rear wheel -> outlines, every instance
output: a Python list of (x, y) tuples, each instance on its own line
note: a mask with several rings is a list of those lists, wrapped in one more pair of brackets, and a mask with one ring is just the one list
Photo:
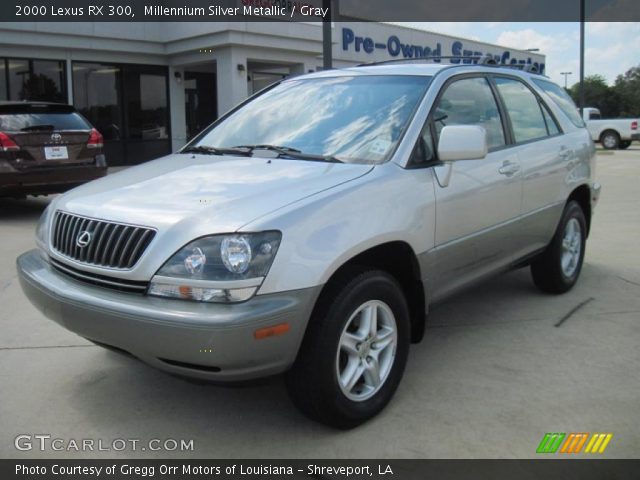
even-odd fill
[(624, 150), (630, 147), (630, 146), (632, 142), (627, 140), (628, 141), (621, 141), (619, 145), (619, 149)]
[(585, 252), (586, 232), (586, 222), (583, 210), (577, 202), (571, 200), (566, 206), (558, 228), (551, 242), (543, 254), (534, 260), (531, 265), (532, 276), (535, 284), (540, 290), (550, 293), (564, 293), (571, 289), (577, 281), (581, 270)]
[(620, 142), (620, 137), (618, 133), (612, 130), (608, 130), (603, 133), (601, 137), (601, 142), (604, 148), (608, 150), (615, 150), (619, 148)]
[(374, 416), (384, 408), (393, 396), (403, 374), (408, 354), (410, 340), (409, 313), (407, 303), (400, 286), (395, 279), (385, 272), (377, 270), (359, 270), (332, 283), (321, 298), (312, 318), (296, 362), (287, 375), (286, 381), (291, 398), (299, 409), (313, 419), (334, 427), (344, 429), (353, 428)]

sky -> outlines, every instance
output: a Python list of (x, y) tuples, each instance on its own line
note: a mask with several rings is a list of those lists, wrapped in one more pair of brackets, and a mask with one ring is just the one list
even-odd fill
[[(520, 49), (539, 48), (541, 54), (546, 55), (546, 74), (559, 84), (564, 86), (564, 76), (559, 72), (573, 72), (567, 77), (569, 86), (579, 81), (579, 41), (580, 27), (579, 23), (548, 22), (521, 23), (515, 22), (460, 22), (456, 23), (442, 22), (419, 23), (415, 22), (397, 22), (405, 26), (443, 33)], [(640, 65), (640, 23), (621, 23), (591, 22), (586, 24), (585, 47), (585, 76), (599, 74), (605, 77), (607, 83), (613, 84), (617, 76), (624, 73), (631, 67)]]

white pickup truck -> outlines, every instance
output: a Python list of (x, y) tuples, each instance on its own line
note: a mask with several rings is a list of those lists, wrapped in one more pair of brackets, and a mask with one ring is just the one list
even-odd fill
[(628, 148), (634, 140), (640, 140), (640, 132), (638, 128), (639, 119), (602, 119), (600, 111), (596, 108), (583, 108), (583, 118), (590, 133), (593, 141), (601, 143), (604, 148), (609, 150), (624, 149)]

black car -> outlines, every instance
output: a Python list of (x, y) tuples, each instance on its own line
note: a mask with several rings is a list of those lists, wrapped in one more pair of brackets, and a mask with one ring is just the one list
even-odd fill
[(52, 103), (28, 102), (0, 102), (0, 197), (18, 197), (63, 192), (83, 183), (107, 175), (107, 166), (103, 150), (103, 136), (71, 105)]

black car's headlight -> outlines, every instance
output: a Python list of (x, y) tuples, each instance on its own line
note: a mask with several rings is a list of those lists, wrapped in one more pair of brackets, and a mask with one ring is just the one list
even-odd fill
[(255, 294), (268, 272), (280, 244), (281, 234), (277, 230), (257, 233), (243, 233), (203, 237), (188, 244), (171, 257), (160, 269), (152, 279), (148, 291), (149, 295), (207, 302), (233, 303), (247, 300)]

